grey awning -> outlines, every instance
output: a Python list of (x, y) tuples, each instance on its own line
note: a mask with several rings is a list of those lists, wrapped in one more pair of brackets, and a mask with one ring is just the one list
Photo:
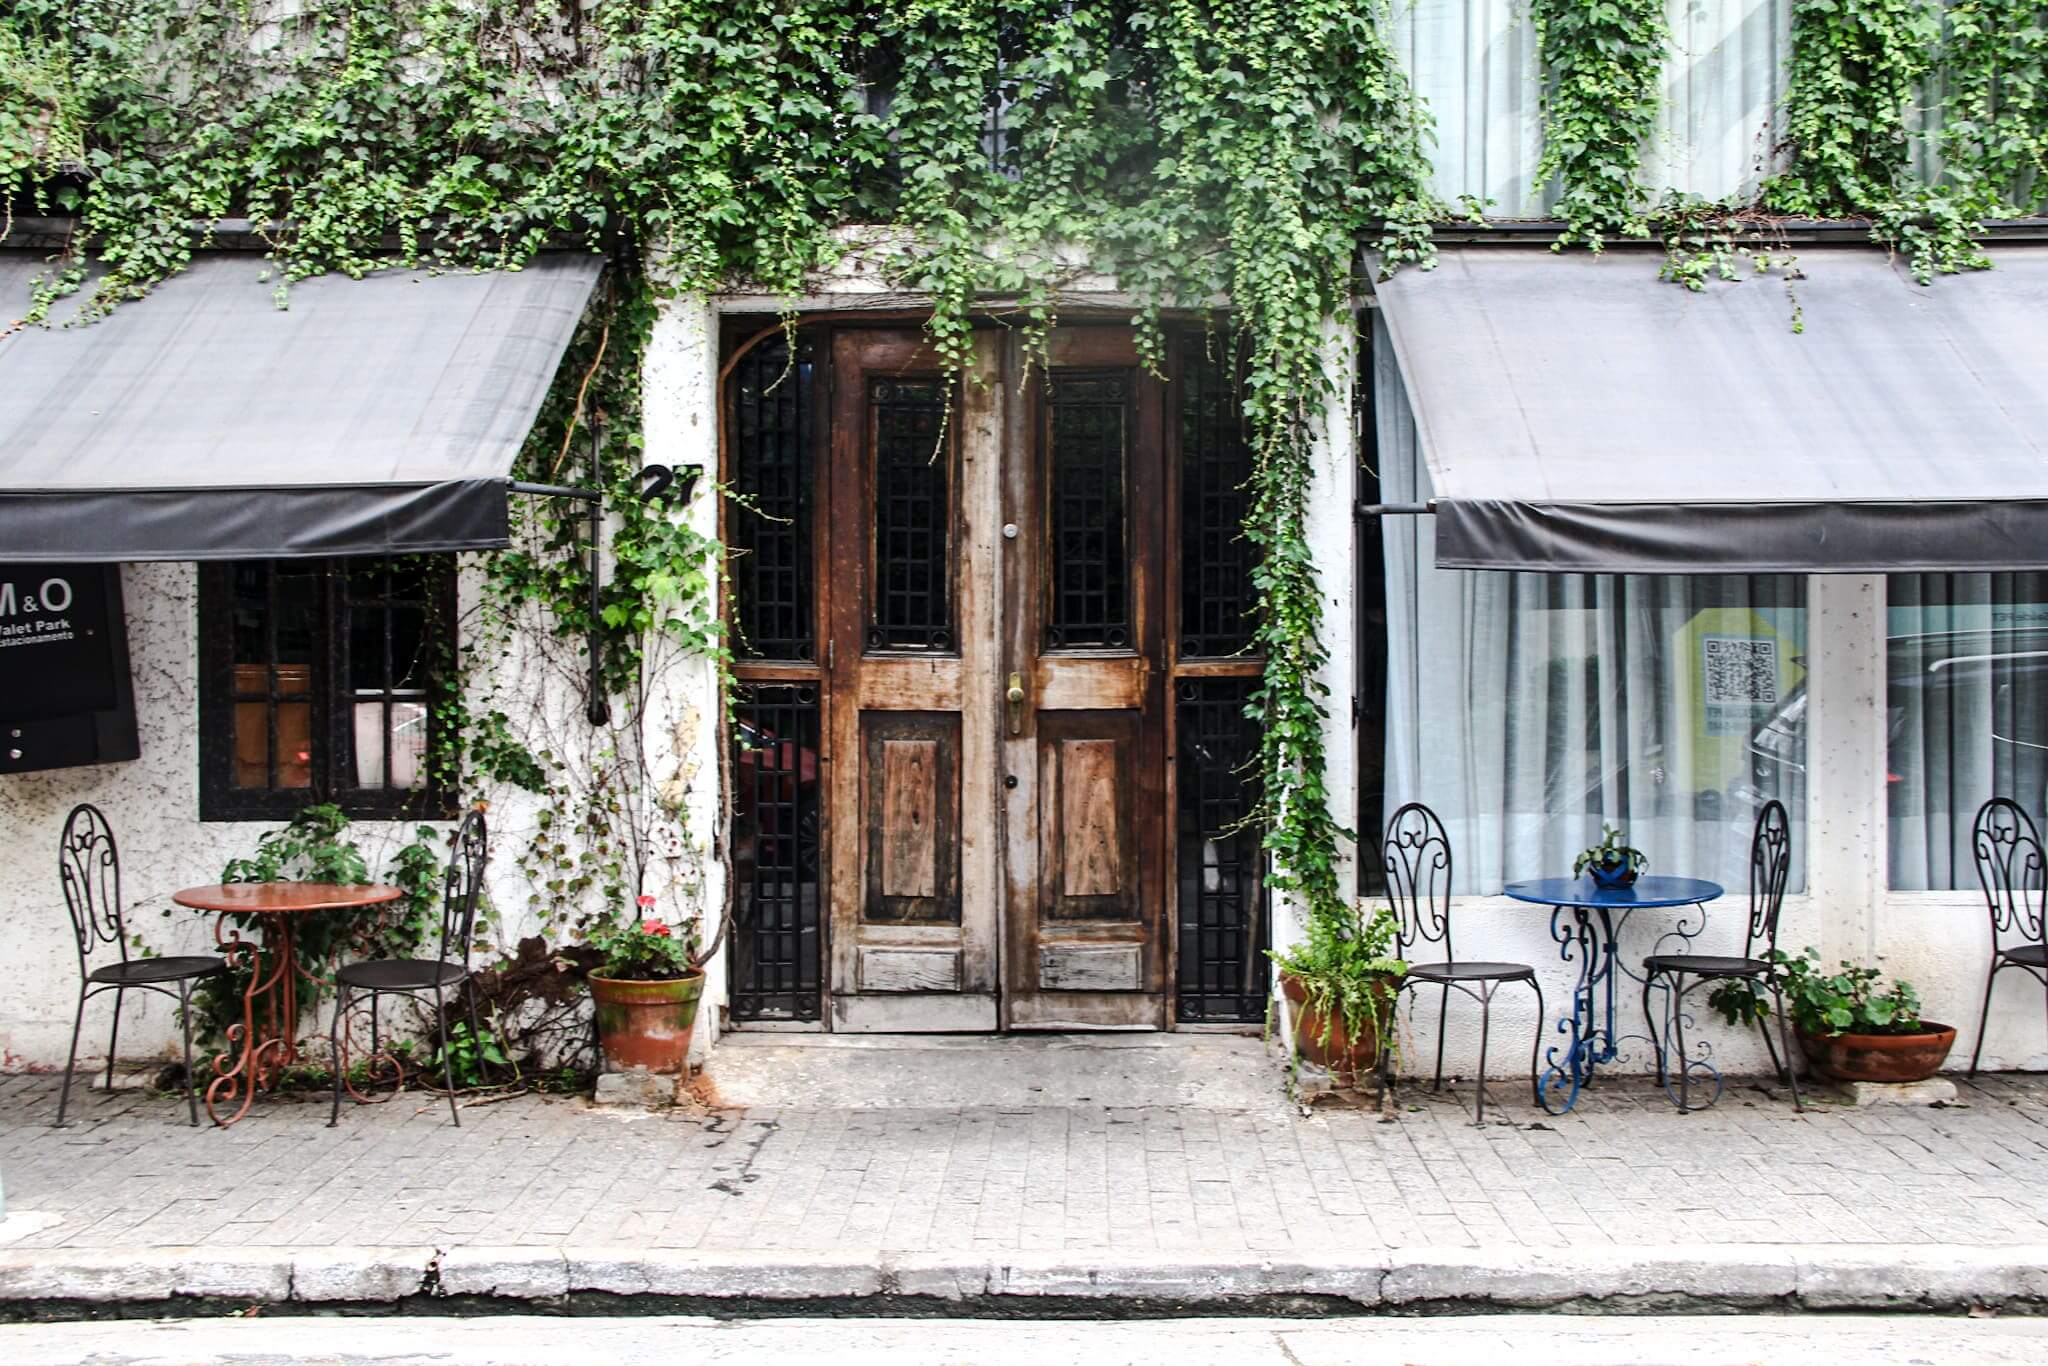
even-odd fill
[[(546, 254), (521, 271), (468, 274), (391, 270), (357, 281), (329, 276), (294, 284), (281, 310), (261, 260), (248, 254), (208, 254), (148, 296), (94, 323), (0, 330), (0, 561), (173, 560), (361, 554), (487, 548), (506, 545), (508, 476), (596, 281), (602, 262), (590, 254)], [(49, 268), (33, 253), (0, 252), (0, 318), (11, 319), (27, 308), (29, 280)]]
[[(2048, 247), (1994, 248), (1995, 269), (1920, 286), (1881, 253), (1865, 248), (1800, 248), (1801, 280), (1757, 277), (1692, 293), (1658, 279), (1659, 257), (1638, 251), (1556, 254), (1505, 247), (1445, 248), (1436, 271), (1405, 270), (1376, 289), (1415, 416), (1436, 499), (1438, 563), (1447, 567), (1655, 572), (1991, 570), (2048, 567)], [(1792, 332), (1795, 303), (1805, 331)]]

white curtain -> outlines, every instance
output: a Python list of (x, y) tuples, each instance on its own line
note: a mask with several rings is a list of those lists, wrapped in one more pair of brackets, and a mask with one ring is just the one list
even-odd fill
[(1890, 886), (1902, 890), (1978, 888), (1970, 834), (1978, 806), (1994, 795), (2013, 798), (2040, 823), (2048, 781), (2048, 574), (1895, 574), (1888, 579), (1887, 692)]
[[(1497, 893), (1504, 881), (1570, 873), (1573, 857), (1612, 823), (1649, 856), (1649, 872), (1714, 879), (1736, 891), (1747, 886), (1747, 844), (1757, 809), (1771, 796), (1786, 802), (1794, 835), (1793, 886), (1804, 880), (1804, 580), (1796, 576), (1713, 577), (1516, 574), (1436, 569), (1432, 518), (1401, 516), (1384, 521), (1387, 591), (1387, 810), (1416, 799), (1438, 811), (1452, 839), (1459, 892)], [(1431, 490), (1391, 345), (1377, 324), (1373, 349), (1381, 496), (1387, 502), (1425, 501)]]

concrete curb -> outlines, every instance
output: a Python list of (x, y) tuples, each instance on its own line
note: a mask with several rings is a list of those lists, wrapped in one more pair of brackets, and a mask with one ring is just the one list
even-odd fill
[(617, 1248), (353, 1248), (213, 1250), (199, 1247), (0, 1252), (0, 1318), (56, 1318), (209, 1305), (528, 1313), (604, 1304), (616, 1312), (848, 1309), (976, 1315), (1076, 1312), (1166, 1314), (1284, 1306), (1338, 1313), (1404, 1313), (1573, 1308), (1622, 1313), (1759, 1309), (1951, 1311), (1979, 1305), (2048, 1313), (2048, 1246), (1697, 1245), (1643, 1248), (1527, 1249), (1414, 1248), (1321, 1256), (1028, 1253), (1005, 1255), (694, 1251)]

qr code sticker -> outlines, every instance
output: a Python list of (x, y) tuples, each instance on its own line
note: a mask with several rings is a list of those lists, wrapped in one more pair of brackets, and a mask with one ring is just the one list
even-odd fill
[(1705, 668), (1705, 701), (1710, 705), (1769, 705), (1778, 702), (1778, 642), (1770, 639), (1707, 637), (1704, 642)]

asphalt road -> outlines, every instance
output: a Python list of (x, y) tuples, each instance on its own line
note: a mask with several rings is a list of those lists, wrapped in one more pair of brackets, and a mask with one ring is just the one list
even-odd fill
[(1409, 1319), (1194, 1319), (1110, 1322), (863, 1319), (770, 1319), (731, 1322), (694, 1318), (277, 1318), (0, 1325), (0, 1361), (12, 1366), (329, 1363), (335, 1366), (508, 1366), (688, 1362), (692, 1366), (947, 1365), (1092, 1366), (1163, 1362), (1176, 1366), (1335, 1366), (1356, 1363), (1427, 1363), (1431, 1366), (1706, 1366), (1825, 1362), (1832, 1366), (1918, 1366), (1928, 1363), (2048, 1363), (2048, 1319), (1975, 1319), (1903, 1314), (1890, 1316), (1584, 1317), (1519, 1315)]

